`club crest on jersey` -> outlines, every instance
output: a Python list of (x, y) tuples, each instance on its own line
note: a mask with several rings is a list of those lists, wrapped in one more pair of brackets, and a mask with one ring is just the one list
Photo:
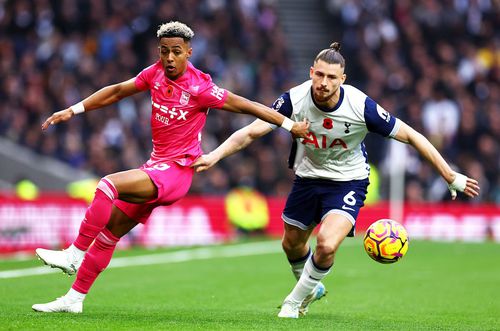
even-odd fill
[(347, 134), (351, 132), (350, 131), (349, 129), (352, 124), (347, 122), (344, 123), (345, 127), (345, 131), (343, 131)]
[(189, 103), (190, 95), (188, 92), (182, 91), (179, 101), (180, 105), (187, 105)]

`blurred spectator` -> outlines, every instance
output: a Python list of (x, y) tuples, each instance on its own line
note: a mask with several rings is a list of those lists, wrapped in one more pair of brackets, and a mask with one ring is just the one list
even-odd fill
[[(51, 134), (41, 134), (40, 125), (48, 115), (82, 99), (101, 86), (131, 78), (157, 59), (155, 32), (159, 24), (171, 20), (182, 20), (195, 29), (193, 64), (211, 74), (215, 81), (237, 93), (270, 105), (276, 97), (293, 85), (285, 36), (280, 26), (274, 0), (180, 0), (172, 1), (150, 0), (66, 0), (61, 2), (46, 0), (0, 0), (0, 135), (42, 154), (52, 156), (77, 168), (93, 171), (97, 177), (140, 165), (149, 155), (151, 147), (149, 130), (150, 102), (147, 95), (140, 95), (103, 110), (86, 114), (52, 129)], [(348, 60), (348, 83), (358, 86), (392, 112), (429, 137), (444, 156), (464, 172), (481, 177), (481, 200), (500, 202), (500, 88), (500, 3), (494, 0), (426, 1), (396, 0), (324, 0), (326, 9), (331, 13), (332, 30), (342, 45), (342, 52)], [(232, 188), (244, 185), (253, 187), (266, 194), (284, 195), (288, 193), (293, 173), (287, 169), (287, 162), (276, 150), (289, 150), (289, 135), (277, 130), (243, 151), (219, 163), (218, 168), (198, 175), (191, 193), (225, 194)], [(448, 198), (433, 174), (414, 155), (408, 172), (409, 184), (406, 194), (410, 200), (439, 200)], [(214, 148), (234, 131), (252, 121), (251, 117), (233, 116), (213, 109), (209, 114), (203, 137), (203, 148), (208, 151)], [(386, 142), (368, 137), (367, 148), (372, 162), (379, 167), (385, 156)], [(387, 192), (381, 189), (382, 199), (387, 198)]]
[[(481, 186), (481, 200), (499, 203), (500, 131), (500, 2), (493, 0), (471, 1), (448, 1), (428, 0), (415, 2), (408, 0), (389, 1), (377, 0), (324, 0), (325, 7), (331, 15), (332, 29), (339, 32), (337, 37), (344, 42), (343, 54), (352, 64), (347, 67), (348, 83), (367, 87), (367, 92), (375, 98), (380, 98), (382, 106), (391, 111), (427, 136), (447, 160), (451, 161), (462, 172), (478, 178)], [(446, 187), (420, 160), (412, 158), (407, 171), (406, 198), (411, 201), (449, 199)], [(368, 153), (380, 153), (367, 143)]]

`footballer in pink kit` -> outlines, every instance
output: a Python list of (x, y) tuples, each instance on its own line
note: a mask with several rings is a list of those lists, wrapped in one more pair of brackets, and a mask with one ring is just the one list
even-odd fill
[(152, 130), (153, 151), (150, 159), (140, 168), (149, 175), (157, 188), (158, 192), (156, 199), (140, 204), (129, 203), (121, 200), (115, 200), (114, 204), (129, 217), (141, 223), (145, 222), (155, 207), (159, 205), (169, 205), (181, 198), (187, 193), (190, 187), (194, 170), (189, 166), (202, 154), (201, 145), (201, 132), (205, 124), (209, 108), (222, 108), (228, 95), (227, 91), (214, 84), (209, 75), (202, 72), (188, 62), (187, 69), (181, 77), (173, 81), (165, 77), (164, 70), (160, 60), (153, 65), (145, 69), (136, 77), (135, 84), (139, 90), (150, 90), (152, 106), (151, 126)]
[(169, 205), (180, 199), (188, 192), (194, 171), (191, 166), (201, 154), (201, 133), (209, 108), (217, 108), (232, 112), (250, 114), (287, 130), (295, 137), (306, 137), (309, 125), (306, 121), (296, 122), (269, 108), (234, 94), (215, 85), (209, 76), (194, 67), (189, 61), (192, 52), (191, 43), (194, 33), (188, 26), (179, 22), (170, 22), (160, 26), (157, 32), (159, 56), (159, 61), (145, 69), (135, 77), (117, 84), (106, 86), (75, 105), (51, 115), (42, 125), (42, 129), (71, 119), (74, 115), (104, 107), (131, 95), (150, 90), (152, 107), (151, 119), (153, 150), (150, 158), (142, 167), (107, 175), (99, 181), (93, 200), (86, 212), (75, 240), (67, 249), (60, 251), (38, 248), (35, 253), (46, 265), (59, 268), (69, 275), (77, 274), (76, 279), (67, 294), (51, 302), (33, 305), (32, 309), (39, 312), (59, 312), (82, 313), (84, 298), (97, 277), (108, 265), (118, 241), (139, 223), (145, 223), (154, 208), (164, 205)]

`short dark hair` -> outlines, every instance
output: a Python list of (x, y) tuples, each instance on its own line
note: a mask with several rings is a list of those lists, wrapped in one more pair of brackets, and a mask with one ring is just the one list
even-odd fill
[(181, 22), (175, 21), (171, 21), (160, 25), (157, 31), (157, 35), (158, 39), (165, 37), (178, 37), (183, 38), (186, 42), (191, 40), (194, 36), (192, 29), (185, 24)]
[(319, 52), (314, 61), (314, 63), (318, 62), (320, 60), (330, 64), (339, 64), (343, 69), (345, 66), (345, 61), (344, 57), (340, 54), (340, 43), (338, 42), (333, 42), (330, 46), (330, 47)]

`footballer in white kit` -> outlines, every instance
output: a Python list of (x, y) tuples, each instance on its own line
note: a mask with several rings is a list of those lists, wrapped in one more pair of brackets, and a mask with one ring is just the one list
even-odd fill
[[(318, 300), (327, 292), (321, 281), (332, 269), (336, 252), (346, 236), (352, 236), (356, 219), (366, 197), (370, 169), (363, 141), (369, 131), (412, 145), (436, 170), (448, 184), (453, 200), (458, 190), (470, 197), (478, 196), (479, 188), (477, 181), (452, 170), (439, 153), (425, 137), (400, 120), (392, 116), (357, 88), (345, 84), (345, 60), (340, 53), (340, 43), (333, 43), (330, 47), (319, 52), (310, 69), (310, 80), (293, 88), (276, 100), (272, 108), (296, 121), (310, 121), (309, 133), (305, 138), (295, 139), (290, 157), (290, 165), (295, 170), (296, 176), (282, 216), (285, 223), (282, 245), (297, 282), (293, 289), (283, 302), (278, 317), (287, 318), (297, 318), (306, 314), (311, 303)], [(274, 127), (262, 121), (258, 120), (237, 131), (211, 153), (202, 156), (193, 164), (199, 172), (211, 167), (220, 160), (246, 147), (254, 140), (270, 132)], [(315, 252), (310, 251), (309, 239), (314, 229), (318, 223), (322, 223), (317, 234)]]
[(341, 85), (339, 99), (335, 107), (329, 108), (317, 104), (311, 94), (312, 82), (309, 80), (285, 93), (274, 103), (273, 108), (286, 116), (296, 120), (308, 119), (310, 123), (309, 134), (306, 139), (296, 139), (292, 147), (289, 163), (297, 175), (282, 217), (285, 222), (305, 230), (316, 224), (330, 213), (337, 213), (346, 216), (354, 226), (359, 210), (363, 205), (367, 191), (369, 173), (370, 169), (363, 140), (368, 132), (374, 132), (386, 137), (394, 137), (400, 125), (400, 121), (386, 111), (361, 91), (350, 85)]

